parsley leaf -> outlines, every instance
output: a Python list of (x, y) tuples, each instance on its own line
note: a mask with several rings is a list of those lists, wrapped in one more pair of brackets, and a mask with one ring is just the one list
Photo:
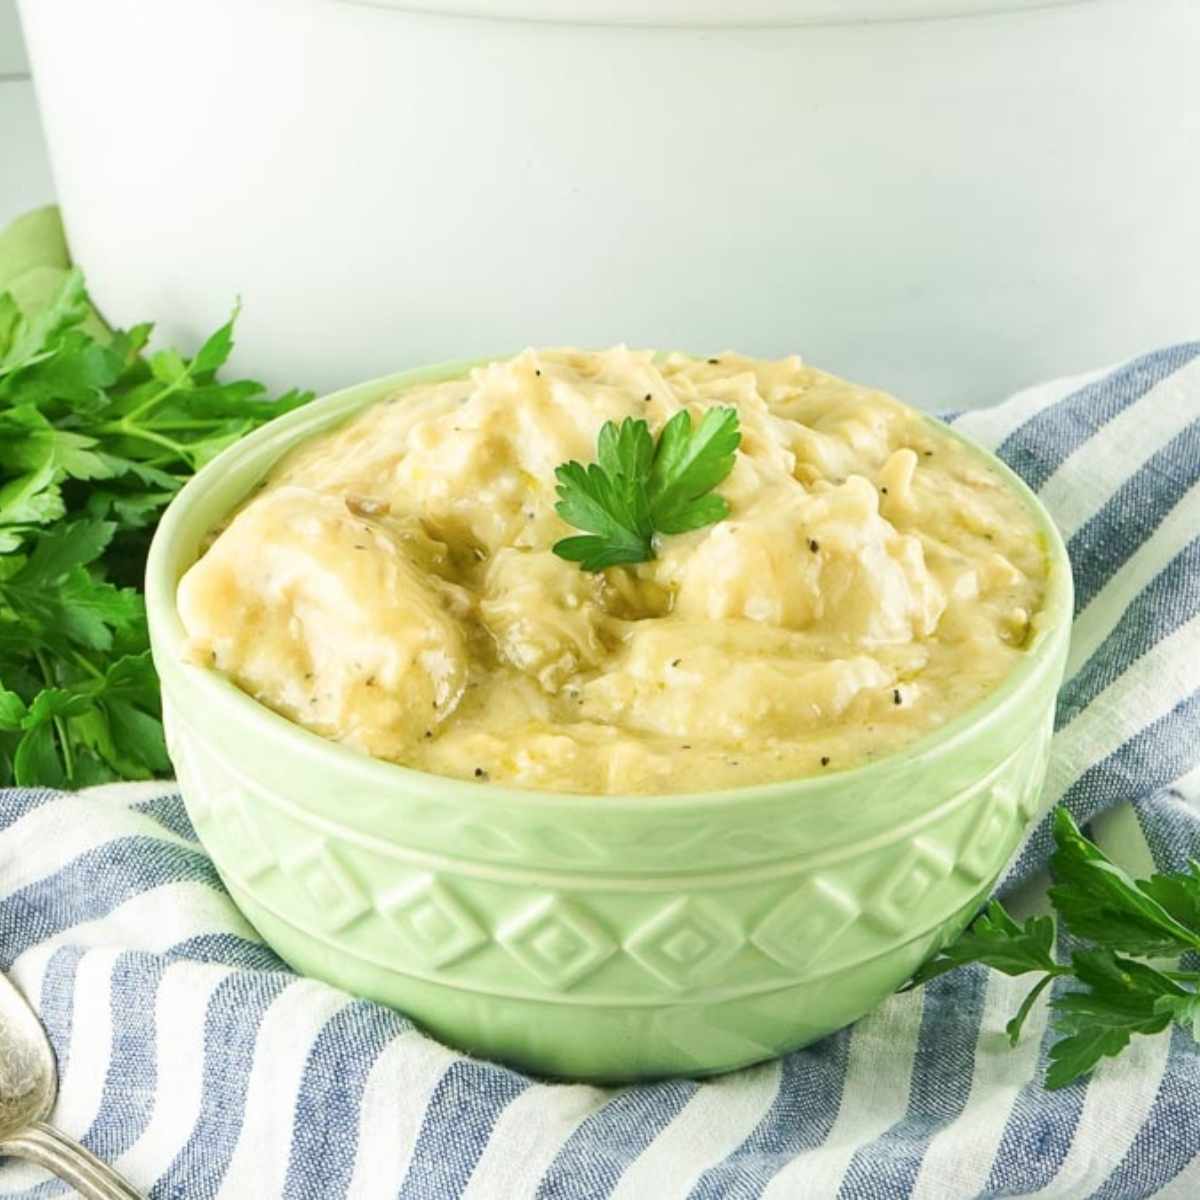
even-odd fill
[(0, 732), (14, 732), (20, 729), (26, 710), (24, 703), (16, 693), (0, 690)]
[(1054, 923), (1050, 917), (1031, 917), (1022, 926), (1015, 922), (998, 902), (992, 901), (966, 932), (921, 968), (914, 977), (913, 984), (921, 984), (958, 966), (973, 962), (979, 962), (1013, 977), (1032, 971), (1056, 972), (1060, 969), (1053, 955)]
[(596, 463), (586, 467), (572, 460), (556, 469), (559, 499), (556, 510), (565, 521), (591, 534), (560, 539), (553, 547), (554, 553), (569, 561), (578, 561), (587, 571), (598, 571), (613, 565), (647, 561), (653, 557), (652, 532), (644, 506), (636, 496), (631, 503), (629, 494), (636, 490), (636, 483), (619, 475), (612, 476)]
[(1138, 883), (1138, 888), (1158, 904), (1174, 921), (1193, 930), (1200, 930), (1200, 864), (1193, 860), (1187, 870), (1168, 875), (1158, 874)]
[[(1056, 850), (1050, 863), (1057, 882), (1050, 890), (1050, 899), (1064, 922), (1076, 936), (1099, 942), (1112, 949), (1147, 956), (1162, 955), (1200, 949), (1200, 929), (1191, 929), (1177, 921), (1149, 891), (1108, 860), (1094, 844), (1084, 838), (1065, 809), (1059, 808), (1055, 815)], [(1196, 880), (1195, 896), (1200, 896), (1200, 880)]]
[(1041, 993), (1058, 975), (1069, 973), (1069, 968), (1059, 965), (1054, 957), (1055, 925), (1049, 916), (1032, 917), (1019, 926), (997, 901), (992, 901), (961, 937), (923, 965), (914, 977), (910, 986), (916, 986), (957, 967), (971, 963), (980, 963), (1010, 976), (1040, 971), (1044, 976), (1028, 993), (1018, 1011), (1006, 1028), (1011, 1043), (1016, 1045), (1025, 1021)]
[(1182, 1028), (1189, 1029), (1194, 1039), (1200, 1044), (1200, 992), (1186, 992), (1182, 994), (1161, 995), (1156, 1002), (1156, 1008), (1161, 1012), (1167, 1012)]
[(728, 503), (721, 497), (707, 493), (731, 473), (735, 454), (741, 440), (737, 410), (731, 407), (707, 410), (698, 429), (693, 434), (690, 414), (684, 409), (672, 417), (660, 434), (647, 488), (653, 525), (658, 531), (669, 534), (684, 532), (716, 522), (728, 515)]
[(1200, 972), (1165, 968), (1138, 959), (1173, 957), (1200, 949), (1200, 864), (1192, 862), (1186, 871), (1154, 875), (1148, 880), (1134, 880), (1084, 837), (1065, 808), (1056, 811), (1054, 825), (1056, 848), (1051, 863), (1055, 881), (1048, 894), (1060, 920), (1077, 941), (1066, 964), (1054, 957), (1055, 924), (1050, 917), (1034, 917), (1019, 926), (995, 900), (958, 940), (940, 951), (913, 976), (912, 987), (962, 965), (978, 963), (1011, 975), (1038, 973), (1040, 977), (1007, 1027), (1014, 1044), (1038, 997), (1057, 979), (1065, 985), (1051, 1000), (1058, 1040), (1052, 1045), (1045, 1087), (1060, 1088), (1092, 1070), (1102, 1058), (1121, 1053), (1135, 1034), (1158, 1035), (1174, 1021), (1200, 1041)]
[(644, 562), (655, 558), (655, 535), (680, 533), (714, 523), (729, 515), (728, 502), (711, 490), (730, 474), (741, 438), (736, 408), (709, 409), (694, 433), (690, 414), (684, 409), (670, 419), (654, 443), (645, 420), (626, 418), (619, 427), (609, 420), (601, 429), (597, 445), (597, 462), (585, 466), (574, 459), (556, 468), (558, 500), (556, 511), (565, 521), (587, 533), (559, 540), (552, 549), (559, 557), (580, 563), (585, 571), (598, 571), (613, 565)]
[(64, 345), (66, 332), (82, 324), (88, 313), (88, 304), (81, 272), (72, 269), (66, 276), (48, 304), (31, 316), (21, 312), (15, 298), (10, 295), (4, 305), (4, 316), (0, 323), (4, 333), (0, 346), (0, 388), (7, 386), (14, 374), (51, 358)]
[(1075, 951), (1070, 964), (1082, 989), (1059, 994), (1052, 1002), (1056, 1014), (1055, 1029), (1065, 1035), (1051, 1047), (1045, 1086), (1052, 1089), (1064, 1086), (1092, 1069), (1102, 1057), (1116, 1055), (1127, 1046), (1133, 1034), (1158, 1034), (1172, 1022), (1171, 1012), (1158, 1009), (1159, 999), (1187, 996), (1185, 990), (1165, 975), (1146, 964), (1099, 949)]
[(152, 328), (148, 323), (111, 334), (96, 321), (79, 271), (70, 271), (28, 311), (8, 292), (0, 292), (0, 784), (76, 787), (117, 779), (141, 779), (168, 772), (157, 682), (150, 657), (141, 586), (149, 540), (162, 509), (197, 467), (249, 430), (308, 401), (310, 393), (291, 391), (271, 401), (262, 385), (250, 380), (221, 381), (217, 376), (232, 351), (236, 313), (190, 357), (170, 348), (144, 353)]

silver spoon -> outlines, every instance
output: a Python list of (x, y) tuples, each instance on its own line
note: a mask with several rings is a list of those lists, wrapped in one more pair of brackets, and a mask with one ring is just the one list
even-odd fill
[(44, 1119), (52, 1109), (58, 1087), (53, 1053), (43, 1028), (22, 995), (4, 974), (0, 972), (0, 1158), (11, 1156), (33, 1161), (72, 1186), (87, 1200), (142, 1200), (141, 1195), (116, 1172), (83, 1147), (46, 1123)]

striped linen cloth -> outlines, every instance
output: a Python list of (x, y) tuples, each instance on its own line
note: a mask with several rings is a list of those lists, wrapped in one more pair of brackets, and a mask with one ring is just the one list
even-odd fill
[[(1051, 1037), (1043, 999), (1014, 1051), (1002, 1035), (1025, 984), (976, 967), (890, 1000), (856, 1025), (780, 1060), (707, 1082), (681, 1080), (619, 1089), (545, 1084), (440, 1047), (399, 1014), (291, 973), (259, 940), (228, 899), (170, 785), (145, 784), (66, 794), (30, 791), (0, 792), (0, 965), (38, 1009), (57, 1052), (63, 1087), (53, 1119), (159, 1200), (379, 1197), (491, 1200), (826, 1198), (1110, 1197), (1200, 1197), (1200, 1050), (1182, 1031), (1141, 1039), (1087, 1080), (1051, 1094), (1039, 1086)], [(1079, 597), (1048, 788), (1128, 867), (1175, 869), (1200, 851), (1200, 774), (1179, 782), (1200, 760), (1200, 344), (1176, 346), (1104, 371), (1027, 390), (1000, 407), (959, 417), (957, 424), (1000, 452), (1043, 497), (1069, 541)], [(1049, 840), (1045, 823), (1026, 840), (1001, 888), (1019, 913), (1039, 903)], [(34, 1198), (64, 1193), (31, 1166), (0, 1162), (0, 1196)]]

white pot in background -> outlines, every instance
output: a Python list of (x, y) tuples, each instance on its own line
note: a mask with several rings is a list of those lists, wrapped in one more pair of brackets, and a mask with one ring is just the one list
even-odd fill
[(1200, 7), (1194, 0), (1086, 0), (1049, 6), (1022, 0), (392, 0), (371, 4), (311, 0), (23, 0), (22, 13), (69, 236), (102, 310), (117, 323), (156, 316), (165, 336), (190, 344), (243, 297), (238, 366), (273, 382), (327, 388), (415, 363), (508, 351), (526, 344), (616, 342), (775, 354), (791, 351), (930, 407), (981, 403), (1036, 378), (1092, 366), (1174, 339), (1196, 335), (1200, 321)]

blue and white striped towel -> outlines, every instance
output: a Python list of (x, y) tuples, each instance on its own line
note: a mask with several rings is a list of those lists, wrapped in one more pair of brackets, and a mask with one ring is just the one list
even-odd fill
[[(232, 907), (169, 785), (134, 785), (72, 795), (25, 791), (0, 792), (0, 965), (39, 1009), (57, 1051), (63, 1086), (54, 1119), (159, 1200), (379, 1197), (491, 1200), (814, 1198), (1110, 1197), (1200, 1197), (1200, 1049), (1182, 1032), (1142, 1039), (1087, 1080), (1050, 1094), (1039, 1086), (1050, 1038), (1044, 1001), (1033, 1013), (1019, 1049), (1009, 1050), (1002, 1031), (1025, 983), (972, 967), (891, 1000), (855, 1026), (776, 1062), (704, 1083), (678, 1081), (619, 1089), (544, 1084), (441, 1048), (400, 1015), (291, 974)], [(1200, 789), (1176, 785), (1200, 759), (1200, 343), (1160, 351), (1109, 371), (1038, 387), (958, 422), (1012, 464), (1042, 496), (1067, 536), (1076, 574), (1078, 610), (1048, 785), (1114, 854), (1139, 871), (1177, 867), (1200, 850)], [(1037, 890), (1049, 843), (1044, 825), (1024, 845), (1004, 886), (1018, 908)], [(63, 1192), (25, 1164), (0, 1163), (0, 1195), (33, 1198)]]

